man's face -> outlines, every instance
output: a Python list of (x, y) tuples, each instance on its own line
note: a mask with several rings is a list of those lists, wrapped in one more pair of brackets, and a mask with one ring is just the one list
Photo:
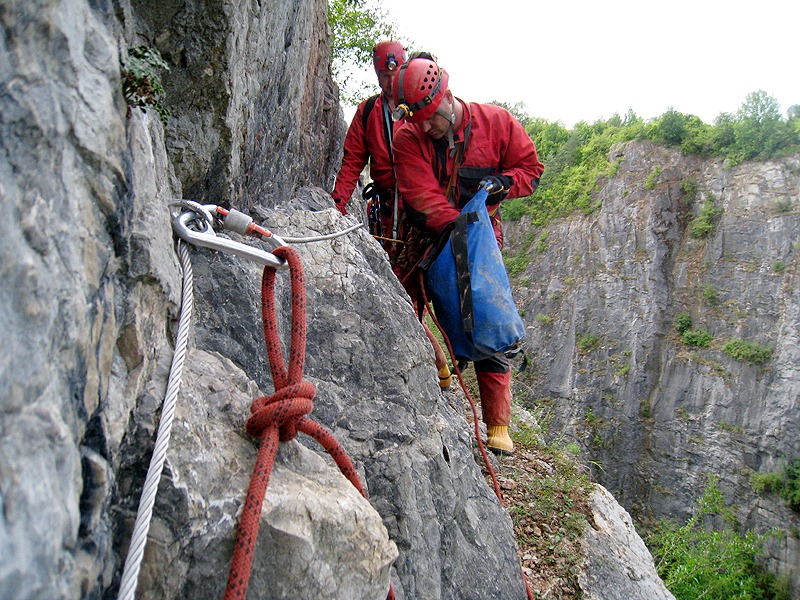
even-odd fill
[[(418, 124), (421, 129), (434, 140), (440, 139), (446, 135), (448, 130), (451, 125), (450, 121), (436, 111), (432, 116)], [(452, 104), (448, 107), (445, 103), (443, 100), (442, 105), (446, 112), (452, 112)]]
[(382, 70), (378, 72), (378, 82), (384, 96), (388, 98), (392, 98), (392, 82), (394, 74), (394, 71)]

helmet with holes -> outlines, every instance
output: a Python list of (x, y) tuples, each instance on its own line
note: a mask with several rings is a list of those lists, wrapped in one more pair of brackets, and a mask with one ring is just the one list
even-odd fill
[(377, 44), (373, 49), (373, 63), (376, 73), (383, 71), (394, 71), (407, 61), (407, 53), (405, 48), (400, 42), (394, 41), (384, 41)]
[(396, 72), (393, 79), (393, 92), (397, 109), (394, 116), (395, 120), (405, 119), (414, 123), (422, 122), (434, 114), (441, 103), (447, 90), (449, 76), (433, 59), (425, 56), (413, 57)]

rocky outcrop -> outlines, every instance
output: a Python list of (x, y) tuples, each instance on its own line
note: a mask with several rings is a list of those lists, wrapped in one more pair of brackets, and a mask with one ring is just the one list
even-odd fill
[(256, 206), (272, 206), (290, 200), (298, 187), (311, 184), (331, 189), (339, 163), (345, 126), (330, 72), (330, 49), (326, 2), (264, 2), (248, 0), (229, 2), (208, 2), (186, 0), (164, 4), (132, 1), (125, 9), (125, 42), (129, 47), (143, 43), (156, 48), (172, 67), (162, 76), (167, 100), (173, 115), (167, 128), (166, 143), (171, 163), (183, 189), (183, 197), (214, 204), (233, 205), (244, 211)]
[[(800, 519), (777, 495), (757, 496), (748, 480), (752, 474), (779, 470), (800, 455), (798, 354), (800, 334), (800, 298), (797, 269), (800, 234), (800, 157), (728, 167), (722, 161), (693, 158), (640, 141), (614, 147), (608, 159), (617, 165), (616, 174), (599, 183), (599, 209), (589, 216), (576, 215), (553, 224), (538, 235), (540, 253), (533, 248), (516, 296), (525, 316), (534, 372), (516, 394), (530, 406), (553, 413), (552, 429), (581, 444), (584, 456), (600, 465), (594, 474), (640, 522), (667, 517), (685, 520), (713, 474), (744, 527), (764, 533), (774, 527), (783, 533), (767, 541), (769, 568), (790, 578), (797, 590), (800, 546), (796, 534)], [(726, 341), (736, 338), (773, 350), (770, 360), (762, 365), (735, 360), (722, 350)], [(706, 329), (714, 339), (707, 347), (687, 346), (676, 331), (676, 318), (680, 312), (690, 313), (694, 330)], [(709, 201), (723, 213), (708, 237), (692, 237), (691, 224)], [(524, 221), (505, 227), (510, 244), (521, 243), (526, 227)]]
[(650, 553), (639, 536), (629, 515), (605, 488), (597, 484), (590, 498), (593, 518), (581, 541), (582, 549), (585, 559), (579, 574), (579, 584), (586, 600), (629, 600), (638, 598), (650, 600), (674, 600), (674, 596), (667, 590), (658, 575)]

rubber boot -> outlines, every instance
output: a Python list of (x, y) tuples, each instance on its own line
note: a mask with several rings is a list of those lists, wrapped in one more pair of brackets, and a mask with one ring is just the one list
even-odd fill
[(442, 390), (447, 390), (450, 388), (452, 379), (450, 370), (448, 365), (446, 362), (438, 368), (439, 385)]
[(487, 447), (496, 454), (503, 455), (512, 455), (514, 448), (513, 442), (509, 435), (507, 426), (497, 425), (487, 425), (487, 434), (488, 432)]

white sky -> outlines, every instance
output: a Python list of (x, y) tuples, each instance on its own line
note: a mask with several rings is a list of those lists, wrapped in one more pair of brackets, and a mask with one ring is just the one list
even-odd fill
[[(675, 0), (657, 3), (640, 0), (552, 0), (546, 3), (530, 0), (405, 0), (383, 8), (398, 28), (398, 38), (410, 49), (432, 52), (450, 76), (450, 89), (464, 101), (525, 103), (529, 115), (560, 122), (570, 129), (579, 120), (606, 119), (617, 113), (623, 116), (629, 108), (645, 120), (657, 117), (672, 107), (681, 113), (694, 114), (709, 124), (722, 112), (735, 113), (750, 92), (762, 89), (779, 102), (782, 115), (792, 104), (800, 104), (800, 2), (796, 0), (758, 0), (749, 3), (717, 0)], [(367, 81), (374, 82), (374, 73), (369, 72)]]

